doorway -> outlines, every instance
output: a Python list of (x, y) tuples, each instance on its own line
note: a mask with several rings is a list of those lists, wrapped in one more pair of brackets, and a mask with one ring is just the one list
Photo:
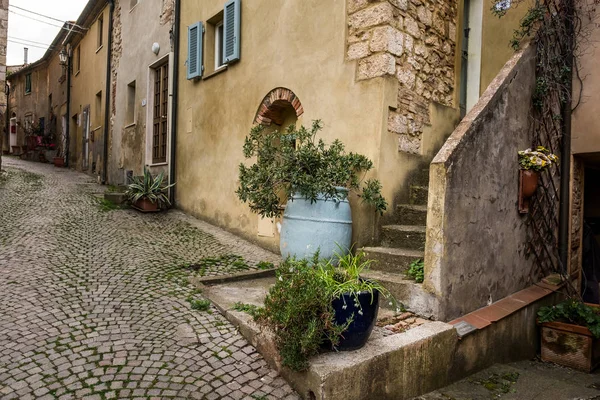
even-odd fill
[(9, 131), (10, 131), (9, 144), (10, 153), (14, 153), (17, 145), (17, 120), (16, 115), (15, 117), (13, 112), (13, 116), (10, 120), (10, 124)]
[(90, 126), (90, 107), (88, 106), (84, 108), (82, 117), (83, 129), (83, 133), (82, 140), (83, 138), (82, 153), (82, 169), (86, 171), (89, 167), (89, 148)]
[(600, 304), (600, 194), (600, 153), (593, 155), (586, 155), (585, 163), (583, 199), (583, 228), (581, 265), (582, 277), (582, 294), (584, 301), (591, 303)]
[(477, 102), (480, 96), (481, 62), (481, 52), (482, 40), (484, 0), (464, 0), (463, 13), (463, 34), (461, 42), (461, 60), (460, 97), (459, 101), (460, 107), (461, 117), (464, 117)]

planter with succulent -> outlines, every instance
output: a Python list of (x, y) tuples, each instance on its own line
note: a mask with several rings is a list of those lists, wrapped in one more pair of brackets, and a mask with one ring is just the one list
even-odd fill
[(596, 305), (590, 305), (574, 299), (569, 299), (554, 306), (540, 308), (538, 312), (538, 322), (541, 328), (541, 354), (542, 360), (551, 362), (584, 371), (589, 373), (600, 364), (600, 307)]
[(539, 182), (540, 172), (547, 169), (553, 164), (558, 163), (558, 157), (542, 146), (538, 146), (535, 150), (529, 149), (518, 152), (520, 169), (519, 190), (519, 212), (525, 214), (529, 212), (529, 201), (537, 189)]
[(308, 359), (323, 350), (353, 350), (362, 347), (368, 340), (377, 318), (380, 295), (391, 298), (389, 292), (375, 281), (361, 279), (360, 275), (368, 268), (371, 261), (363, 259), (363, 254), (338, 256), (336, 262), (320, 259), (318, 253), (310, 260), (289, 258), (280, 265), (276, 272), (277, 280), (265, 300), (265, 305), (253, 314), (256, 321), (267, 326), (274, 332), (276, 345), (280, 353), (282, 365), (295, 370), (305, 370), (308, 366)]
[(164, 173), (162, 172), (154, 178), (148, 168), (144, 168), (144, 175), (133, 177), (132, 182), (127, 186), (126, 195), (133, 207), (143, 212), (156, 212), (171, 204), (165, 191), (176, 184), (166, 185), (163, 184), (164, 178)]
[(283, 256), (310, 257), (318, 250), (323, 258), (331, 259), (340, 246), (347, 253), (351, 244), (352, 224), (350, 205), (348, 201), (349, 192), (354, 192), (367, 204), (373, 206), (376, 211), (383, 213), (388, 204), (381, 194), (381, 185), (378, 180), (372, 179), (361, 182), (363, 175), (373, 167), (373, 162), (363, 155), (346, 152), (343, 144), (337, 139), (328, 147), (322, 139), (317, 139), (317, 134), (322, 128), (322, 123), (317, 119), (310, 128), (289, 126), (284, 133), (267, 131), (262, 125), (255, 126), (246, 138), (243, 150), (246, 158), (256, 158), (255, 163), (249, 167), (241, 163), (239, 169), (240, 185), (236, 192), (240, 200), (249, 204), (251, 210), (267, 218), (280, 217), (286, 201), (280, 239), (280, 249)]

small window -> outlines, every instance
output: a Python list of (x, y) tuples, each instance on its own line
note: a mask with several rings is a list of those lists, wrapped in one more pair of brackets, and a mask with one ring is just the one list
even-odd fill
[(78, 46), (75, 51), (75, 73), (79, 73), (80, 72), (81, 64), (81, 50), (80, 46)]
[(135, 116), (136, 94), (136, 82), (134, 81), (129, 83), (127, 89), (127, 93), (126, 116), (126, 125), (131, 125), (135, 123)]
[(130, 10), (134, 8), (138, 3), (138, 0), (130, 0)]
[(31, 73), (25, 75), (25, 94), (27, 94), (31, 93), (32, 89), (32, 80)]
[(98, 36), (98, 49), (102, 47), (103, 43), (103, 16), (100, 16), (97, 22)]
[(102, 124), (102, 91), (100, 91), (96, 94), (95, 103), (95, 115), (96, 121), (98, 125)]
[(224, 65), (223, 48), (223, 40), (224, 28), (223, 21), (221, 21), (215, 25), (215, 34), (214, 32), (215, 40), (215, 70), (218, 69)]

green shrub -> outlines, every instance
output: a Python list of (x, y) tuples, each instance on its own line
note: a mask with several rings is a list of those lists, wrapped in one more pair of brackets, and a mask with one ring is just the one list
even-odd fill
[(257, 310), (255, 319), (271, 328), (275, 332), (276, 343), (282, 359), (282, 364), (296, 370), (305, 370), (308, 366), (308, 359), (318, 353), (322, 344), (329, 340), (335, 347), (339, 342), (340, 337), (352, 321), (352, 317), (343, 326), (335, 323), (332, 301), (345, 292), (357, 296), (359, 292), (368, 291), (372, 293), (377, 290), (386, 297), (390, 294), (377, 282), (359, 279), (359, 274), (366, 271), (371, 261), (363, 261), (363, 253), (355, 256), (351, 254), (338, 258), (338, 268), (328, 261), (318, 260), (318, 253), (310, 260), (299, 260), (289, 258), (276, 269), (276, 283), (271, 289), (266, 299), (264, 308)]
[(322, 128), (322, 122), (316, 119), (309, 130), (303, 126), (298, 129), (293, 125), (289, 126), (285, 133), (266, 131), (263, 125), (255, 126), (245, 140), (243, 151), (246, 158), (255, 158), (256, 162), (248, 168), (242, 163), (239, 167), (239, 175), (240, 185), (236, 192), (240, 200), (249, 204), (251, 210), (264, 217), (271, 218), (282, 214), (282, 204), (297, 193), (314, 203), (320, 195), (328, 199), (344, 197), (348, 195), (339, 191), (339, 186), (358, 193), (363, 202), (375, 207), (376, 211), (383, 213), (387, 206), (387, 202), (381, 194), (381, 185), (378, 180), (370, 179), (361, 184), (364, 173), (372, 169), (374, 163), (365, 156), (354, 153), (346, 153), (344, 144), (337, 139), (328, 147), (322, 139), (317, 140), (316, 135)]

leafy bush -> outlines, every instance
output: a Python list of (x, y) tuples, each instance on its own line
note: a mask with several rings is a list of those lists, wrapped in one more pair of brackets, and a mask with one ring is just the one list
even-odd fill
[(262, 125), (255, 126), (245, 140), (243, 150), (246, 158), (256, 157), (256, 162), (249, 167), (241, 164), (239, 168), (240, 185), (236, 192), (240, 200), (248, 203), (252, 211), (268, 218), (282, 215), (282, 202), (290, 199), (294, 193), (298, 193), (306, 199), (315, 202), (319, 196), (329, 199), (346, 198), (347, 192), (338, 190), (341, 187), (356, 192), (364, 203), (374, 206), (378, 212), (383, 213), (388, 204), (381, 194), (381, 183), (377, 180), (368, 180), (361, 186), (361, 174), (372, 169), (374, 163), (365, 156), (353, 153), (346, 153), (344, 144), (337, 139), (328, 147), (322, 139), (317, 140), (316, 135), (322, 128), (321, 121), (315, 120), (310, 130), (302, 126), (298, 129), (292, 124), (283, 135), (279, 132), (267, 132)]
[(422, 283), (424, 280), (424, 263), (422, 259), (417, 259), (419, 260), (415, 260), (410, 263), (409, 268), (406, 274), (410, 278), (414, 279), (416, 283)]
[(587, 327), (595, 338), (600, 338), (600, 309), (591, 307), (580, 301), (575, 299), (568, 299), (554, 306), (541, 307), (538, 312), (538, 320), (540, 323), (557, 321), (564, 322)]
[(125, 193), (131, 203), (135, 203), (139, 200), (145, 198), (154, 203), (158, 203), (158, 206), (162, 208), (165, 205), (170, 205), (170, 202), (165, 192), (169, 188), (175, 185), (174, 183), (166, 186), (163, 185), (164, 177), (164, 172), (161, 172), (157, 177), (153, 177), (150, 171), (146, 168), (144, 168), (144, 175), (140, 177), (136, 176), (132, 178), (132, 183), (128, 185), (127, 189)]
[(373, 292), (377, 290), (385, 296), (390, 294), (382, 286), (375, 282), (360, 279), (359, 274), (368, 268), (370, 261), (362, 261), (363, 254), (343, 256), (338, 259), (338, 268), (328, 261), (319, 260), (317, 253), (312, 260), (297, 260), (291, 257), (281, 263), (276, 272), (277, 280), (266, 298), (264, 308), (256, 310), (255, 320), (268, 326), (274, 331), (277, 345), (282, 359), (282, 364), (296, 370), (305, 370), (308, 366), (308, 359), (318, 353), (322, 344), (328, 342), (336, 347), (342, 334), (353, 320), (349, 320), (343, 325), (337, 325), (334, 319), (335, 313), (331, 302), (343, 293), (350, 293), (357, 296), (359, 292)]

